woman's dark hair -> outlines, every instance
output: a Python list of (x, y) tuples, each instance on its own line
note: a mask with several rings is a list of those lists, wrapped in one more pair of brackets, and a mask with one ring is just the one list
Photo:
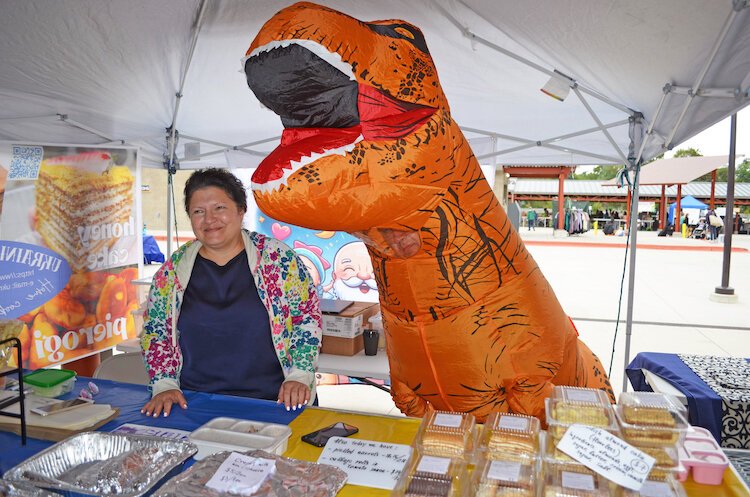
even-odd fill
[(222, 189), (235, 203), (240, 211), (247, 212), (247, 197), (245, 188), (239, 179), (226, 169), (214, 168), (208, 168), (194, 171), (186, 182), (184, 190), (184, 200), (186, 212), (190, 215), (189, 206), (192, 195), (196, 190), (207, 187), (216, 187)]

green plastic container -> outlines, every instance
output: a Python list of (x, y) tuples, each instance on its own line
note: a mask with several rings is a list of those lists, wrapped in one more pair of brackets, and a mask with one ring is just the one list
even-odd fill
[(47, 397), (58, 397), (72, 391), (75, 384), (76, 374), (74, 371), (62, 369), (39, 369), (24, 376), (24, 382), (31, 387), (36, 395)]

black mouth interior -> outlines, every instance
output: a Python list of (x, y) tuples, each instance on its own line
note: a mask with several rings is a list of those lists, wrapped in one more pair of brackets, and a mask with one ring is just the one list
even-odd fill
[(260, 102), (280, 116), (283, 124), (287, 128), (346, 128), (358, 125), (360, 121), (357, 105), (358, 91), (358, 84), (316, 55), (300, 45), (292, 44), (287, 47), (279, 47), (250, 58), (246, 61), (245, 70), (248, 85)]

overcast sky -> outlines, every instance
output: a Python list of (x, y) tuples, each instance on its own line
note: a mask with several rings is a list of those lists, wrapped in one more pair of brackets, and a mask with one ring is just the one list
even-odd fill
[[(727, 118), (690, 139), (675, 147), (672, 151), (668, 151), (664, 156), (668, 158), (672, 156), (677, 149), (696, 148), (703, 156), (722, 155), (729, 155), (729, 147), (730, 118)], [(750, 157), (750, 107), (745, 108), (737, 114), (737, 137), (736, 154)]]

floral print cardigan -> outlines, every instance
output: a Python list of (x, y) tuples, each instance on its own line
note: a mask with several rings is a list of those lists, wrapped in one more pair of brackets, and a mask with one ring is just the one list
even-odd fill
[[(319, 298), (305, 266), (290, 248), (278, 240), (243, 229), (243, 239), (250, 267), (260, 298), (268, 311), (274, 347), (286, 381), (297, 381), (311, 388), (311, 403), (315, 396), (315, 373), (320, 345), (322, 321), (319, 305)], [(144, 316), (144, 328), (141, 343), (153, 395), (172, 389), (178, 389), (182, 360), (176, 325), (184, 292), (187, 287), (194, 263), (201, 245), (200, 241), (191, 241), (180, 247), (154, 275)]]

